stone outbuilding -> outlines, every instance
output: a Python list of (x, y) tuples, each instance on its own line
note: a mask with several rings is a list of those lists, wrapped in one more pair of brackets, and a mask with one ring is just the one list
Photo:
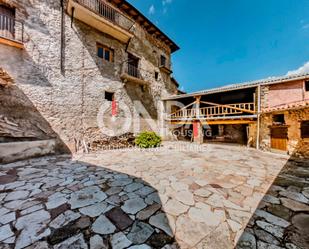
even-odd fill
[(166, 121), (170, 126), (170, 138), (185, 139), (189, 139), (194, 140), (200, 143), (205, 142), (223, 142), (243, 144), (266, 150), (284, 151), (290, 154), (294, 153), (298, 155), (308, 156), (309, 149), (308, 145), (309, 141), (309, 74), (275, 77), (263, 80), (230, 85), (218, 88), (186, 94), (172, 96), (165, 98), (166, 116)]

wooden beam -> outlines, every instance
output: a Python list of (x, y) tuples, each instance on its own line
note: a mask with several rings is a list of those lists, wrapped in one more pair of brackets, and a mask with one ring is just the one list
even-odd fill
[(241, 124), (248, 124), (255, 123), (255, 121), (253, 120), (212, 120), (208, 121), (203, 121), (202, 124), (205, 125), (216, 125), (223, 124), (221, 125), (227, 124), (225, 125)]
[(14, 47), (21, 49), (25, 48), (24, 47), (24, 45), (22, 43), (13, 41), (11, 40), (0, 37), (0, 44), (2, 44)]
[(224, 107), (236, 110), (249, 113), (253, 114), (256, 112), (254, 111), (253, 111), (241, 108), (230, 106), (232, 105), (224, 104), (219, 104), (211, 102), (203, 101), (200, 102), (202, 103), (211, 105), (216, 106)]
[[(253, 120), (240, 120), (234, 119), (236, 120), (218, 120), (202, 121), (200, 122), (204, 125), (216, 125), (220, 124), (225, 125), (242, 124), (251, 124), (257, 122)], [(191, 121), (170, 121), (170, 124), (180, 125), (193, 124), (193, 123), (192, 119)]]

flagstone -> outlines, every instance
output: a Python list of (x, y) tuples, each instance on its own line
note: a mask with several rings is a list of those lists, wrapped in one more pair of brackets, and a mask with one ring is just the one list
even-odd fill
[(78, 213), (74, 212), (70, 210), (69, 210), (61, 214), (53, 220), (50, 222), (49, 226), (56, 229), (66, 225), (71, 222), (76, 220), (82, 216)]
[(74, 248), (83, 249), (88, 249), (88, 246), (85, 241), (84, 238), (83, 234), (78, 234), (78, 235), (71, 237), (64, 241), (54, 246), (54, 249)]
[(135, 214), (146, 207), (147, 205), (142, 198), (133, 198), (126, 201), (125, 202), (121, 207), (123, 211), (129, 214)]
[(93, 224), (92, 227), (93, 232), (104, 235), (111, 234), (115, 232), (116, 228), (106, 217), (107, 216), (102, 215), (98, 217)]
[(161, 208), (161, 206), (162, 205), (154, 203), (156, 204), (153, 204), (144, 209), (137, 213), (137, 219), (141, 220), (145, 220), (149, 218), (151, 216)]
[(109, 206), (108, 204), (104, 202), (100, 202), (89, 206), (84, 207), (79, 209), (80, 213), (84, 214), (85, 215), (93, 218), (98, 216), (105, 212), (108, 206)]
[(109, 248), (103, 244), (105, 243), (104, 242), (101, 236), (97, 235), (95, 235), (91, 237), (90, 240), (90, 249), (104, 249)]
[(203, 197), (208, 197), (213, 193), (208, 190), (203, 188), (201, 188), (194, 191), (194, 193), (195, 195)]
[(112, 222), (117, 228), (121, 230), (125, 230), (127, 228), (132, 225), (134, 219), (131, 219), (121, 208), (117, 207), (116, 207), (105, 213), (105, 214), (108, 219), (112, 221)]
[(8, 194), (7, 195), (5, 199), (5, 201), (11, 201), (18, 200), (22, 200), (27, 198), (29, 194), (29, 191), (25, 191), (21, 190), (19, 191), (14, 191)]
[(185, 205), (178, 201), (173, 199), (170, 199), (163, 207), (166, 212), (172, 215), (178, 216), (179, 215), (186, 212), (189, 208), (189, 206)]
[(267, 211), (259, 210), (260, 209), (256, 210), (255, 215), (256, 215), (263, 218), (267, 221), (274, 225), (282, 227), (288, 227), (290, 224), (291, 223), (281, 218), (266, 212)]
[(151, 217), (149, 220), (149, 223), (155, 227), (156, 227), (162, 230), (168, 235), (172, 237), (174, 236), (175, 228), (172, 231), (172, 226), (170, 224), (166, 214), (162, 213), (160, 213), (156, 215)]
[(92, 205), (93, 204), (100, 202), (106, 199), (107, 197), (107, 195), (103, 192), (101, 191), (99, 187), (95, 186), (90, 186), (92, 187), (88, 187), (76, 192), (73, 192), (71, 195), (71, 199), (69, 200), (69, 204), (70, 204), (72, 209), (79, 208)]
[(117, 233), (112, 236), (111, 242), (112, 248), (123, 249), (128, 247), (133, 243), (129, 240), (128, 240), (126, 236), (121, 232)]
[(307, 205), (303, 203), (286, 198), (280, 198), (281, 201), (283, 206), (284, 206), (293, 211), (297, 212), (301, 211), (305, 212), (309, 212), (309, 205)]
[(0, 229), (0, 241), (3, 241), (11, 237), (12, 236), (14, 236), (14, 234), (11, 229), (10, 226), (11, 225), (6, 224), (8, 225), (1, 226)]
[(12, 213), (8, 213), (0, 216), (0, 224), (2, 224), (3, 225), (15, 220), (16, 217), (15, 212), (10, 212)]
[(154, 230), (150, 225), (143, 222), (137, 221), (133, 224), (132, 228), (127, 236), (128, 239), (134, 244), (141, 244), (147, 241), (147, 239), (151, 236), (154, 231)]
[(195, 201), (194, 203), (194, 197), (192, 193), (190, 191), (186, 190), (182, 190), (182, 191), (177, 192), (175, 196), (176, 199), (186, 205), (190, 205), (190, 206), (194, 205)]

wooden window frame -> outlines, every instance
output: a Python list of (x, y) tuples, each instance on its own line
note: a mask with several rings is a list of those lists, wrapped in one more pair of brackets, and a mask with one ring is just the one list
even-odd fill
[[(160, 58), (160, 66), (163, 67), (167, 67), (167, 59), (165, 55), (161, 55)], [(165, 61), (164, 62), (164, 63), (161, 62)]]
[[(272, 121), (273, 125), (283, 125), (287, 124), (285, 122), (285, 117), (284, 113), (281, 113), (277, 114), (273, 114), (272, 117)], [(278, 120), (283, 119), (280, 121)], [(281, 122), (282, 121), (284, 122)]]
[[(300, 128), (301, 138), (304, 139), (309, 139), (309, 120), (304, 120), (300, 122)], [(306, 125), (307, 129), (305, 131), (305, 127)]]
[(304, 82), (304, 86), (305, 92), (309, 92), (309, 80), (307, 80)]
[[(111, 48), (99, 43), (97, 43), (97, 56), (101, 59), (108, 62), (113, 63), (114, 61), (114, 49)], [(99, 52), (98, 54), (100, 47), (103, 51), (103, 53), (102, 57), (99, 56)], [(107, 50), (109, 53), (109, 59), (110, 60), (106, 59), (106, 54)]]
[(114, 92), (106, 91), (105, 91), (104, 95), (104, 99), (108, 101), (110, 101), (110, 102), (115, 100), (115, 93)]

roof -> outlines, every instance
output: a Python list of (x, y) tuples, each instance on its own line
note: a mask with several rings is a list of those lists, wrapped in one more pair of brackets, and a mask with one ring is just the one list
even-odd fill
[(192, 97), (200, 95), (206, 95), (230, 91), (255, 87), (259, 85), (266, 85), (277, 84), (292, 81), (298, 80), (309, 79), (309, 72), (304, 74), (289, 75), (278, 77), (272, 77), (264, 79), (254, 81), (250, 81), (241, 83), (232, 84), (216, 88), (208, 89), (195, 92), (186, 94), (178, 95), (174, 95), (164, 99), (165, 100), (170, 100), (183, 98), (188, 97)]
[(152, 35), (156, 35), (156, 38), (159, 39), (166, 44), (170, 48), (172, 52), (179, 50), (179, 49), (178, 45), (163, 32), (154, 24), (138, 10), (135, 7), (125, 0), (108, 0), (108, 2), (112, 2), (115, 6), (128, 15), (143, 27), (148, 33)]
[(272, 107), (267, 108), (263, 110), (263, 114), (264, 113), (279, 111), (283, 111), (296, 109), (307, 108), (309, 107), (309, 100), (304, 100), (306, 101), (301, 101), (285, 104), (280, 105)]

